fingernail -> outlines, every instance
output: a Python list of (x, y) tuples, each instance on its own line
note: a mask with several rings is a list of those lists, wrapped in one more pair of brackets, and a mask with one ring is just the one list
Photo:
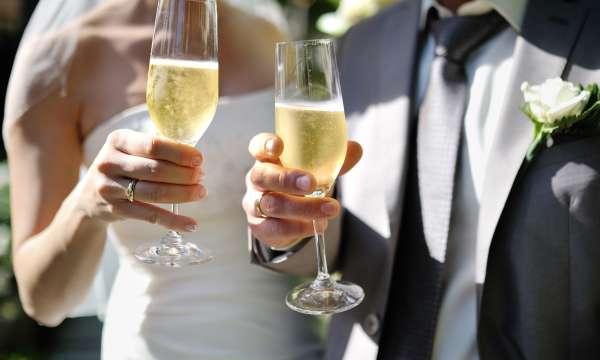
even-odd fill
[(274, 154), (275, 150), (275, 139), (271, 138), (269, 138), (269, 139), (265, 141), (265, 148), (267, 152), (268, 153), (272, 155)]
[(193, 158), (191, 162), (191, 165), (195, 167), (200, 166), (202, 163), (202, 158), (198, 157), (194, 158)]
[(296, 187), (301, 190), (304, 191), (309, 191), (311, 186), (311, 181), (309, 177), (307, 176), (301, 176), (296, 179)]
[(321, 210), (324, 214), (329, 215), (335, 215), (337, 212), (337, 207), (334, 203), (328, 202), (321, 206)]
[(207, 195), (207, 189), (205, 187), (201, 187), (199, 190), (199, 197), (203, 198), (204, 197)]
[(199, 226), (197, 225), (186, 225), (185, 228), (188, 232), (197, 232), (199, 230)]

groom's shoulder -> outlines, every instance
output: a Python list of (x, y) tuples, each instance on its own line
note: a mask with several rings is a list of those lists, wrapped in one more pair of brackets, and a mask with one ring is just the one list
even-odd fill
[(383, 40), (385, 36), (395, 32), (400, 33), (397, 29), (401, 28), (405, 24), (414, 22), (413, 17), (418, 16), (420, 7), (420, 0), (403, 0), (382, 10), (377, 14), (360, 22), (349, 29), (343, 37), (339, 39), (342, 59), (349, 56), (358, 57), (370, 56), (381, 51), (387, 51), (393, 44), (387, 43)]
[(407, 20), (409, 16), (413, 16), (412, 12), (408, 11), (412, 6), (417, 5), (418, 1), (414, 0), (405, 0), (384, 9), (377, 14), (358, 23), (349, 29), (345, 37), (346, 38), (351, 38), (356, 36), (360, 37), (366, 35), (375, 35), (384, 31), (387, 26), (391, 23), (397, 23), (399, 24)]

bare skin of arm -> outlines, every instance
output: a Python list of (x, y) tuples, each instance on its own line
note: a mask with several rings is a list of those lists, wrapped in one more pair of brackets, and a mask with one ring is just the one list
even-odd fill
[[(205, 196), (206, 190), (199, 183), (202, 177), (201, 167), (202, 157), (195, 149), (150, 136), (129, 131), (117, 131), (111, 135), (83, 180), (78, 184), (81, 155), (79, 136), (74, 122), (64, 121), (72, 116), (76, 108), (58, 96), (37, 107), (41, 113), (34, 111), (25, 116), (43, 119), (43, 126), (37, 121), (18, 121), (8, 129), (8, 148), (10, 155), (11, 193), (11, 208), (13, 220), (13, 259), (21, 299), (27, 313), (41, 323), (51, 326), (58, 325), (72, 308), (83, 300), (93, 280), (105, 242), (105, 233), (108, 223), (127, 218), (138, 219), (183, 231), (194, 231), (197, 224), (193, 219), (172, 214), (148, 203), (163, 203), (196, 201)], [(141, 179), (136, 190), (136, 203), (130, 203), (124, 196), (129, 177)]]
[[(62, 320), (71, 304), (79, 302), (88, 287), (76, 285), (82, 282), (87, 283), (96, 269), (104, 243), (105, 226), (89, 220), (77, 205), (76, 196), (69, 196), (77, 181), (81, 156), (76, 129), (57, 119), (63, 116), (74, 116), (75, 107), (48, 99), (48, 108), (41, 106), (40, 111), (54, 111), (56, 119), (49, 119), (44, 126), (35, 123), (27, 126), (28, 121), (21, 121), (9, 128), (7, 148), (10, 154), (11, 208), (13, 231), (13, 261), (22, 302), (26, 312), (40, 322), (49, 325), (56, 325)], [(40, 134), (48, 132), (58, 135), (62, 141), (52, 144), (50, 138)], [(34, 111), (24, 116), (41, 116)], [(55, 299), (63, 299), (57, 305)]]

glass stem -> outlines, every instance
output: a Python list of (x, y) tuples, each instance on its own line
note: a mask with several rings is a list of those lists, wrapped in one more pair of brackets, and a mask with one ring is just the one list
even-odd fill
[[(162, 244), (169, 247), (175, 247), (179, 246), (183, 243), (183, 239), (180, 233), (174, 230), (169, 230), (166, 236), (163, 237), (161, 241)], [(179, 205), (177, 204), (171, 204), (171, 210), (173, 214), (179, 215)]]
[(324, 234), (325, 223), (326, 219), (313, 219), (313, 224), (315, 236), (315, 240), (317, 260), (317, 271), (318, 269), (317, 277), (313, 283), (313, 287), (318, 288), (329, 288), (333, 286), (333, 283), (331, 279), (328, 271), (326, 253)]

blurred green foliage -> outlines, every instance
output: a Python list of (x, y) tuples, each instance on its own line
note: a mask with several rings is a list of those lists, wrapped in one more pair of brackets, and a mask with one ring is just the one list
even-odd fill
[[(9, 186), (10, 185), (6, 184), (0, 188), (0, 227), (4, 228), (5, 234), (10, 234), (10, 191)], [(10, 255), (11, 250), (10, 245), (10, 241), (5, 242), (3, 245), (0, 241), (0, 246), (3, 246), (0, 249), (0, 269), (7, 273), (12, 273), (12, 265)], [(0, 292), (1, 294), (1, 287)]]

